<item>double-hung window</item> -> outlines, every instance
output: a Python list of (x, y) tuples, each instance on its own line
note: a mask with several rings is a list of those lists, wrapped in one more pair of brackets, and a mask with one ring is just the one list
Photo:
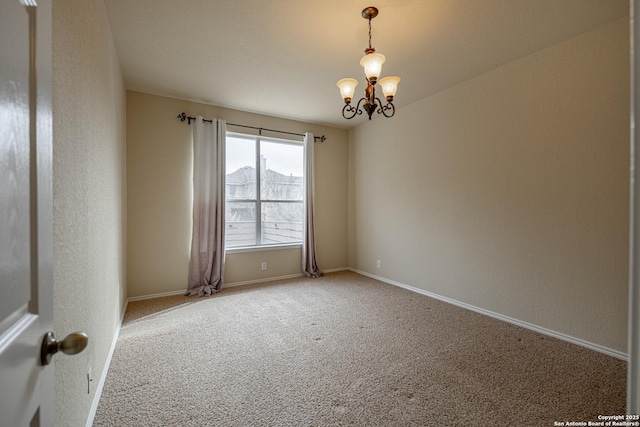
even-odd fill
[(303, 238), (304, 192), (304, 147), (302, 142), (233, 133), (226, 133), (226, 182), (225, 243), (227, 248), (249, 247), (295, 243), (301, 243)]

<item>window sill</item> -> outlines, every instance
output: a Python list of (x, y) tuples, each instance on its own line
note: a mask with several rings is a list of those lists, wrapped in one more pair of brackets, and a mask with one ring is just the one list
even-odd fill
[(291, 243), (271, 245), (251, 246), (240, 247), (236, 247), (225, 249), (225, 253), (228, 254), (238, 253), (253, 252), (266, 251), (277, 250), (290, 249), (295, 248), (302, 247), (302, 242), (297, 242), (295, 243)]

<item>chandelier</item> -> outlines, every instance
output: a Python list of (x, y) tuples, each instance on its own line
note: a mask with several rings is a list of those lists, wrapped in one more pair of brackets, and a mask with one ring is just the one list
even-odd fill
[[(364, 69), (367, 84), (364, 97), (360, 99), (355, 107), (351, 106), (351, 101), (358, 83), (354, 78), (346, 78), (342, 79), (337, 82), (342, 97), (345, 103), (342, 114), (345, 119), (351, 119), (357, 115), (362, 115), (361, 103), (363, 109), (366, 111), (370, 121), (373, 114), (376, 109), (378, 114), (382, 114), (386, 117), (392, 117), (395, 113), (395, 108), (392, 102), (397, 90), (397, 86), (400, 81), (400, 77), (394, 76), (385, 77), (378, 80), (380, 76), (382, 66), (386, 60), (385, 56), (375, 51), (371, 44), (371, 20), (378, 15), (378, 9), (374, 7), (367, 7), (362, 12), (362, 17), (369, 21), (369, 45), (359, 63)], [(384, 106), (382, 102), (376, 95), (375, 88), (376, 82), (380, 85), (387, 102)]]

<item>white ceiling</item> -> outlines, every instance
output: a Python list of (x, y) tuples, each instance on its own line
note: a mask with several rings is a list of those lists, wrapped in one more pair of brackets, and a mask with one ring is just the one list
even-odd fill
[(326, 0), (313, 2), (306, 0), (104, 0), (127, 89), (275, 116), (347, 128), (366, 121), (366, 116), (347, 121), (340, 115), (344, 104), (334, 83), (342, 77), (354, 77), (360, 82), (357, 93), (364, 89), (364, 75), (358, 62), (368, 44), (368, 24), (360, 13), (366, 6), (376, 6), (380, 12), (372, 22), (372, 46), (388, 57), (381, 75), (397, 75), (402, 78), (394, 104), (399, 108), (568, 38), (628, 15), (628, 0), (376, 0)]

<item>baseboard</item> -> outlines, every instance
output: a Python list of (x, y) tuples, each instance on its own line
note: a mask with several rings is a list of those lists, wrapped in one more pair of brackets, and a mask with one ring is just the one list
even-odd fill
[(350, 268), (346, 267), (339, 267), (341, 268), (326, 269), (322, 271), (325, 273), (330, 273), (344, 271), (351, 271)]
[[(245, 281), (230, 283), (225, 283), (222, 288), (228, 288), (247, 285), (267, 282), (280, 280), (300, 277), (305, 276), (301, 273), (298, 274), (288, 275)], [(138, 301), (157, 298), (171, 296), (179, 295), (183, 295), (186, 293), (186, 289), (181, 290), (165, 292), (146, 295), (141, 296), (131, 297), (128, 300), (128, 302)]]
[(226, 282), (223, 287), (226, 288), (255, 284), (275, 281), (287, 279), (303, 277), (305, 275), (301, 273), (295, 274), (265, 278), (238, 282), (230, 283), (226, 284)]
[(146, 295), (128, 298), (128, 302), (138, 301), (150, 299), (170, 296), (183, 295), (186, 293), (186, 289), (181, 290), (165, 292)]
[[(275, 281), (294, 278), (303, 277), (304, 273), (298, 273), (296, 274), (286, 275), (252, 280), (229, 283), (224, 283), (223, 288), (228, 288)], [(164, 292), (128, 298), (128, 302), (137, 301), (169, 296), (182, 295), (186, 294), (186, 289), (183, 290)], [(326, 273), (329, 273), (350, 270), (346, 267), (341, 267), (332, 269), (322, 270)]]
[(101, 396), (106, 380), (111, 361), (114, 353), (121, 328), (127, 308), (129, 300), (126, 300), (121, 314), (120, 320), (116, 328), (105, 364), (99, 381), (96, 390), (90, 410), (86, 425), (86, 427), (92, 427), (99, 404)]
[(350, 271), (402, 288), (469, 310), (491, 317), (549, 336), (568, 342), (623, 360), (628, 361), (628, 354), (596, 344), (574, 337), (542, 327), (510, 317), (465, 303), (427, 291), (392, 280), (363, 271), (352, 268), (348, 268)]

